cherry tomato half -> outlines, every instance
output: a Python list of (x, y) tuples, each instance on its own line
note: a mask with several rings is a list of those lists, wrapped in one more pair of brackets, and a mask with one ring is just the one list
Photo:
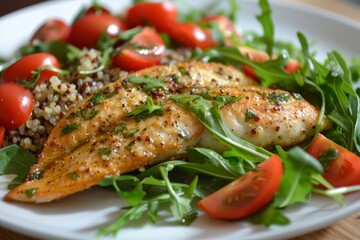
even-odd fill
[(158, 33), (151, 28), (147, 27), (140, 32), (131, 39), (130, 42), (121, 47), (120, 48), (120, 52), (113, 59), (113, 63), (115, 66), (127, 71), (134, 71), (138, 70), (155, 65), (160, 63), (161, 60), (165, 53), (165, 45), (162, 39)]
[(336, 149), (338, 152), (338, 157), (330, 162), (325, 169), (323, 176), (327, 181), (335, 187), (342, 187), (347, 186), (356, 185), (360, 184), (360, 157), (341, 146), (332, 141), (321, 134), (319, 134), (310, 145), (308, 149), (308, 153), (318, 159), (320, 158), (320, 156), (330, 149)]
[(276, 155), (275, 155), (258, 165), (258, 169), (247, 173), (236, 180), (198, 202), (198, 207), (208, 215), (215, 218), (226, 219), (237, 219), (248, 216), (256, 212), (270, 202), (279, 188), (281, 179), (283, 174), (283, 169), (281, 159)]
[(0, 126), (0, 149), (2, 147), (3, 143), (4, 136), (5, 132), (5, 128), (2, 126)]
[(70, 32), (70, 26), (68, 26), (68, 24), (63, 21), (59, 19), (50, 19), (38, 28), (32, 37), (30, 43), (34, 42), (34, 40), (39, 40), (43, 42), (50, 41), (61, 41), (66, 42), (68, 39)]
[(138, 26), (149, 25), (154, 26), (158, 31), (163, 32), (168, 32), (177, 19), (177, 11), (176, 7), (174, 3), (167, 1), (169, 2), (145, 2), (139, 3), (134, 5), (128, 10), (126, 19), (130, 27), (134, 27)]
[(113, 37), (119, 34), (121, 31), (126, 29), (126, 24), (118, 18), (111, 15), (101, 14), (90, 14), (86, 15), (78, 20), (72, 25), (69, 38), (69, 42), (74, 45), (80, 48), (85, 48), (83, 47), (92, 48), (96, 48), (99, 38), (102, 33), (106, 33), (108, 36)]
[(187, 47), (194, 48), (198, 47), (202, 49), (207, 49), (216, 46), (216, 43), (212, 40), (211, 31), (207, 29), (202, 28), (196, 24), (194, 23), (177, 23), (172, 25), (172, 27), (169, 33), (170, 37), (177, 42)]
[(18, 84), (14, 83), (4, 83), (0, 85), (0, 125), (2, 126), (7, 130), (12, 130), (17, 128), (24, 124), (29, 118), (31, 114), (34, 107), (34, 101), (32, 93)]
[[(4, 70), (2, 77), (2, 81), (5, 83), (30, 80), (33, 76), (33, 72), (41, 67), (48, 66), (54, 67), (56, 68), (60, 68), (60, 64), (56, 57), (51, 54), (47, 53), (34, 53), (21, 58)], [(58, 75), (58, 73), (49, 69), (43, 69), (40, 73), (37, 83), (41, 83), (49, 80), (51, 76)]]

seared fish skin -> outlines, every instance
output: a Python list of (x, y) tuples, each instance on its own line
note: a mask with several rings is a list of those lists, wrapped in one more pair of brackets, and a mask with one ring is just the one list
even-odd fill
[[(195, 88), (189, 91), (195, 93), (200, 89), (213, 89), (212, 95), (242, 96), (239, 100), (222, 108), (221, 113), (225, 122), (235, 135), (256, 144), (267, 147), (274, 144), (289, 146), (300, 142), (313, 134), (319, 113), (316, 109), (307, 102), (285, 91), (256, 88), (256, 83), (250, 82), (250, 86), (245, 87), (246, 83), (235, 82), (233, 87), (228, 79), (219, 84), (222, 80), (219, 76), (217, 81), (208, 81), (189, 78), (189, 87), (183, 79), (178, 81), (173, 91), (167, 92), (147, 93), (140, 87), (129, 83), (125, 78), (106, 87), (101, 103), (87, 108), (89, 102), (96, 94), (80, 103), (69, 115), (62, 119), (51, 134), (42, 154), (37, 163), (31, 168), (26, 181), (21, 185), (15, 188), (5, 196), (5, 200), (11, 200), (37, 203), (53, 201), (94, 186), (105, 176), (115, 176), (159, 162), (174, 158), (186, 156), (188, 149), (197, 145), (213, 147), (220, 145), (207, 137), (204, 127), (192, 114), (175, 103), (170, 99), (171, 93), (186, 88)], [(163, 115), (152, 115), (139, 121), (127, 115), (134, 107), (144, 103), (149, 95), (155, 100), (163, 101)], [(85, 116), (95, 108), (100, 111), (92, 118), (85, 121), (81, 115), (69, 118), (72, 113), (79, 113), (83, 109), (87, 109)], [(72, 124), (73, 129), (64, 136), (64, 128)], [(221, 65), (207, 65), (202, 63), (204, 67), (208, 66), (226, 68)], [(134, 74), (143, 74), (153, 72), (144, 70)], [(324, 120), (322, 128), (328, 127), (328, 122)], [(157, 71), (168, 68), (162, 65)], [(213, 86), (210, 82), (217, 82)]]

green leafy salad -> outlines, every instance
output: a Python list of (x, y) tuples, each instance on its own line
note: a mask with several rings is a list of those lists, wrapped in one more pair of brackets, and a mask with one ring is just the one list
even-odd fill
[[(175, 94), (171, 96), (172, 101), (192, 113), (215, 139), (227, 147), (227, 151), (221, 152), (206, 148), (196, 147), (189, 150), (187, 158), (166, 161), (145, 169), (114, 177), (106, 177), (99, 182), (100, 187), (113, 189), (125, 203), (115, 221), (99, 230), (99, 235), (115, 234), (130, 223), (144, 217), (156, 224), (160, 211), (165, 211), (183, 225), (190, 225), (203, 210), (209, 216), (224, 219), (234, 219), (267, 226), (276, 225), (288, 225), (290, 221), (285, 210), (290, 206), (297, 204), (307, 204), (313, 194), (320, 194), (332, 199), (341, 205), (345, 204), (344, 194), (360, 190), (360, 89), (355, 86), (360, 77), (360, 68), (359, 59), (347, 60), (337, 51), (330, 51), (323, 62), (317, 60), (309, 41), (303, 33), (298, 33), (298, 43), (283, 43), (274, 39), (276, 27), (272, 20), (272, 11), (267, 0), (259, 0), (260, 15), (256, 16), (262, 28), (262, 33), (245, 32), (240, 40), (234, 37), (224, 39), (217, 24), (211, 24), (206, 27), (212, 30), (212, 37), (218, 42), (217, 46), (206, 48), (199, 47), (191, 49), (191, 60), (229, 64), (241, 69), (245, 66), (251, 69), (262, 87), (281, 89), (292, 92), (297, 99), (304, 98), (320, 110), (315, 136), (302, 144), (289, 148), (275, 146), (269, 150), (255, 145), (237, 137), (227, 128), (220, 114), (220, 109), (240, 99), (242, 97), (213, 96), (207, 92), (199, 94)], [(31, 153), (14, 144), (0, 149), (0, 175), (13, 174), (18, 176), (10, 183), (9, 188), (13, 188), (24, 181), (32, 164), (36, 163), (36, 157)], [(151, 97), (147, 97), (146, 102), (126, 114), (138, 121), (156, 115), (162, 115), (164, 111), (161, 103), (155, 103)], [(101, 53), (100, 67), (87, 73), (92, 74), (108, 64), (116, 40), (103, 36), (100, 41)], [(153, 88), (167, 88), (163, 83), (150, 78), (130, 77), (130, 83), (142, 85), (144, 90), (149, 91)], [(242, 46), (263, 51), (269, 56), (269, 60), (261, 62), (254, 61), (240, 52), (238, 46)], [(197, 10), (188, 10), (187, 14), (180, 15), (182, 21), (191, 21), (206, 14)], [(229, 1), (232, 11), (225, 13), (229, 19), (235, 21), (236, 11), (243, 11), (234, 1)], [(130, 39), (142, 29), (134, 28), (122, 33), (119, 39)], [(24, 48), (31, 52), (37, 51), (41, 48), (51, 52), (50, 43), (37, 43), (38, 47)], [(70, 45), (62, 43), (68, 59), (79, 50)], [(325, 117), (333, 123), (331, 128), (320, 134), (320, 126)], [(299, 63), (299, 67), (295, 72), (283, 71), (290, 60)], [(87, 120), (99, 113), (95, 110), (75, 113)], [(220, 211), (245, 212), (234, 217), (217, 215), (216, 208)], [(74, 125), (68, 125), (61, 134), (65, 135), (79, 127)], [(257, 116), (249, 109), (244, 117), (249, 121)], [(184, 140), (188, 137), (186, 132), (178, 132)], [(109, 155), (108, 149), (102, 149), (101, 155)], [(332, 182), (341, 182), (345, 178), (350, 181), (337, 185)], [(171, 42), (171, 37), (163, 33), (163, 38)], [(118, 131), (123, 131), (126, 127), (120, 125)], [(324, 152), (320, 150), (320, 145), (325, 146)], [(262, 203), (258, 198), (269, 199)], [(275, 99), (272, 101), (286, 101), (286, 99)], [(70, 176), (76, 180), (77, 174)], [(220, 195), (224, 195), (225, 199), (220, 199)]]

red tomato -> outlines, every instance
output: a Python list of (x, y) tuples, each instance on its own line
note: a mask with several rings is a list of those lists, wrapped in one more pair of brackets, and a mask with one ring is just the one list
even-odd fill
[(262, 163), (258, 165), (258, 169), (247, 173), (236, 180), (198, 202), (199, 208), (205, 212), (209, 216), (222, 219), (237, 219), (251, 215), (259, 210), (272, 200), (279, 187), (283, 172), (281, 160), (277, 155), (274, 155)]
[(285, 67), (285, 71), (289, 73), (293, 73), (299, 70), (300, 68), (300, 63), (297, 61), (293, 59), (289, 59)]
[(63, 21), (59, 19), (50, 19), (38, 28), (32, 37), (30, 42), (32, 43), (35, 40), (39, 40), (43, 42), (50, 41), (61, 41), (66, 42), (68, 39), (70, 32), (70, 27)]
[(356, 185), (360, 184), (360, 157), (341, 146), (332, 141), (321, 134), (319, 134), (314, 140), (309, 147), (308, 153), (318, 159), (323, 153), (332, 148), (338, 150), (338, 157), (334, 160), (332, 160), (326, 168), (323, 174), (324, 178), (335, 187), (342, 187), (347, 186)]
[(192, 23), (177, 23), (172, 26), (172, 27), (169, 33), (170, 37), (177, 42), (187, 47), (194, 48), (198, 47), (202, 49), (207, 49), (216, 46), (216, 43), (212, 40), (211, 31), (206, 29), (202, 28), (196, 24)]
[(0, 147), (2, 147), (4, 136), (5, 132), (5, 128), (2, 126), (0, 126)]
[(234, 36), (238, 39), (240, 40), (240, 35), (237, 30), (234, 24), (227, 16), (223, 15), (216, 15), (212, 16), (208, 16), (202, 19), (201, 22), (213, 22), (218, 24), (219, 28), (222, 33), (224, 38), (225, 38), (225, 44), (229, 45), (231, 44), (230, 37)]
[(110, 15), (102, 14), (89, 14), (81, 18), (72, 25), (69, 38), (69, 42), (74, 45), (80, 48), (86, 47), (89, 48), (96, 48), (99, 38), (102, 33), (106, 33), (108, 36), (113, 37), (119, 34), (121, 31), (126, 29), (125, 23), (118, 18)]
[(177, 10), (175, 4), (171, 2), (143, 2), (134, 5), (128, 10), (126, 19), (130, 27), (134, 27), (138, 26), (149, 25), (154, 26), (158, 31), (163, 32), (168, 32), (177, 19)]
[[(255, 62), (265, 62), (270, 60), (270, 59), (269, 55), (265, 52), (251, 48), (242, 46), (240, 48), (239, 46), (239, 51), (246, 57)], [(289, 59), (287, 63), (284, 68), (285, 71), (289, 73), (293, 73), (296, 71), (300, 69), (300, 63), (297, 61), (293, 59)], [(256, 75), (254, 70), (248, 66), (243, 64), (243, 69), (245, 74), (252, 78), (258, 81), (258, 77)]]
[(104, 14), (111, 15), (111, 14), (110, 10), (102, 6), (99, 6), (94, 4), (94, 5), (86, 9), (85, 13), (86, 15), (93, 14)]
[(147, 27), (140, 32), (131, 39), (129, 43), (120, 48), (120, 53), (116, 55), (113, 59), (113, 63), (115, 66), (127, 71), (134, 71), (155, 65), (159, 64), (165, 52), (165, 45), (162, 39), (158, 33), (152, 29)]
[[(31, 79), (33, 76), (32, 72), (44, 66), (51, 66), (56, 68), (60, 68), (59, 62), (56, 57), (51, 54), (47, 53), (34, 53), (21, 58), (4, 70), (2, 77), (4, 83), (20, 81), (27, 80)], [(38, 79), (36, 83), (41, 83), (49, 80), (51, 76), (58, 75), (58, 73), (54, 71), (47, 69), (42, 70)]]
[(5, 83), (0, 85), (0, 125), (4, 127), (7, 130), (12, 130), (17, 128), (24, 124), (29, 118), (31, 114), (34, 107), (34, 101), (32, 93), (18, 84), (14, 83)]

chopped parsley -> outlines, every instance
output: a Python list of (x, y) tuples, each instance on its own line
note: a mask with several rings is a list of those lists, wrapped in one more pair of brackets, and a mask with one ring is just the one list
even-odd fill
[(134, 116), (135, 120), (137, 122), (149, 116), (154, 115), (162, 115), (164, 111), (163, 108), (162, 102), (158, 102), (157, 104), (154, 103), (151, 97), (148, 96), (146, 99), (146, 102), (147, 103), (136, 106), (133, 111), (129, 112), (128, 112), (126, 116)]
[(265, 94), (264, 97), (268, 100), (270, 104), (273, 104), (286, 103), (291, 101), (291, 98), (289, 94), (287, 93), (271, 93), (269, 94)]
[(100, 148), (98, 151), (98, 155), (101, 156), (105, 156), (109, 157), (111, 153), (111, 150), (108, 148)]
[(62, 136), (66, 135), (77, 129), (79, 129), (80, 125), (79, 123), (75, 122), (74, 123), (66, 125), (62, 130), (61, 133)]
[(127, 127), (126, 123), (120, 123), (119, 125), (115, 127), (113, 131), (114, 133), (118, 133), (123, 131), (127, 129)]
[(38, 189), (39, 188), (32, 188), (25, 190), (25, 194), (28, 198), (32, 198), (34, 194)]
[(93, 106), (95, 106), (99, 104), (104, 100), (108, 98), (109, 98), (113, 97), (116, 93), (117, 92), (113, 91), (110, 92), (108, 87), (99, 91), (95, 94), (92, 97), (89, 101)]
[(128, 78), (131, 83), (136, 84), (141, 84), (142, 88), (147, 92), (151, 90), (152, 89), (162, 88), (165, 92), (167, 89), (166, 84), (162, 81), (158, 79), (154, 79), (149, 77), (135, 77), (133, 76)]
[(123, 134), (124, 138), (128, 138), (134, 136), (134, 134), (138, 132), (140, 130), (137, 128), (133, 128), (135, 129), (131, 129), (126, 132)]
[(320, 153), (319, 159), (318, 159), (324, 168), (326, 168), (330, 163), (332, 161), (338, 158), (339, 153), (337, 149), (333, 148), (329, 148), (324, 152), (321, 155)]
[(68, 176), (72, 179), (74, 180), (78, 180), (76, 179), (80, 176), (75, 172), (70, 172), (66, 175)]
[(246, 122), (251, 120), (251, 119), (255, 118), (256, 115), (255, 114), (252, 110), (248, 108), (247, 110), (246, 108), (245, 116), (245, 120)]
[(135, 143), (135, 141), (132, 141), (132, 142), (128, 144), (125, 148), (125, 150), (130, 151), (131, 153), (132, 148)]

